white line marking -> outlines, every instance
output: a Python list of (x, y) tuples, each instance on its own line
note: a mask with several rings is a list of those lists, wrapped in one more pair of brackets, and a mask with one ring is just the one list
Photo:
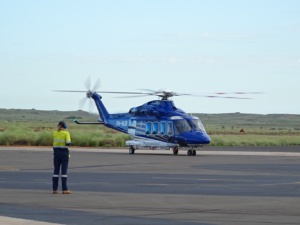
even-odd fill
[(0, 216), (0, 224), (11, 225), (21, 225), (19, 224), (26, 225), (61, 225), (63, 224), (51, 223), (38, 221), (23, 219), (8, 217)]
[(235, 155), (252, 156), (299, 156), (300, 158), (300, 153), (296, 152), (254, 152), (236, 151), (197, 151), (197, 154), (208, 155)]

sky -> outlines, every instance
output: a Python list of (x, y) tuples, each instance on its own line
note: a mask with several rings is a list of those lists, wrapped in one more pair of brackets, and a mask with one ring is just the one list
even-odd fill
[[(99, 78), (101, 85), (98, 91), (124, 91), (135, 92), (144, 89), (158, 90), (165, 89), (180, 93), (192, 93), (208, 95), (218, 92), (247, 92), (246, 99), (207, 98), (198, 96), (179, 96), (171, 98), (177, 107), (189, 113), (229, 113), (278, 114), (300, 114), (299, 98), (300, 94), (300, 1), (296, 0), (147, 0), (50, 0), (39, 1), (35, 0), (0, 0), (0, 75), (1, 79), (0, 98), (0, 108), (15, 109), (57, 110), (61, 111), (90, 110), (89, 102), (83, 107), (78, 103), (85, 97), (85, 93), (68, 93), (56, 92), (52, 90), (79, 90), (86, 91), (86, 81), (90, 76), (92, 88)], [(120, 95), (102, 94), (102, 100), (110, 113), (128, 112), (131, 107), (139, 106), (157, 97), (120, 98)], [(251, 92), (260, 92), (260, 94), (251, 94)]]

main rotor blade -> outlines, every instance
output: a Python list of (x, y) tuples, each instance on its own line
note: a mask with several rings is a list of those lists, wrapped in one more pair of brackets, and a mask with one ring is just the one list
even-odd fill
[(138, 89), (142, 91), (146, 91), (152, 93), (158, 92), (156, 90), (146, 89)]
[(144, 97), (151, 96), (148, 94), (139, 94), (141, 95), (129, 96), (124, 96), (114, 97), (117, 98), (133, 98)]
[(55, 92), (76, 92), (85, 93), (88, 91), (84, 91), (70, 90), (52, 90)]
[[(152, 96), (152, 93), (138, 92), (121, 92), (105, 91), (93, 91), (101, 94), (102, 93), (117, 94), (143, 94), (147, 95), (151, 94)], [(52, 91), (59, 92), (73, 92), (86, 93), (87, 91), (71, 90), (54, 90)]]
[(96, 91), (99, 92), (101, 94), (102, 93), (117, 94), (144, 94), (147, 95), (152, 93), (138, 92), (119, 92), (105, 91)]
[(262, 92), (217, 92), (212, 94), (223, 95), (232, 94), (230, 95), (234, 94), (238, 95), (251, 94), (262, 94)]
[(192, 96), (199, 97), (214, 98), (220, 98), (235, 99), (253, 99), (251, 98), (245, 97), (241, 97), (227, 96), (223, 96), (209, 95), (189, 95)]

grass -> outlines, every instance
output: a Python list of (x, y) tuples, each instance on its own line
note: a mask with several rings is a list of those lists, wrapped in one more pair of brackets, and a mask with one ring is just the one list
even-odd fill
[[(53, 127), (50, 126), (50, 124), (43, 124), (42, 127), (40, 123), (23, 123), (20, 122), (16, 123), (12, 123), (11, 126), (5, 126), (7, 127), (4, 131), (0, 132), (0, 145), (11, 146), (21, 145), (30, 146), (52, 146), (52, 142), (53, 138), (52, 136), (53, 132), (56, 128), (56, 124), (51, 124)], [(68, 129), (71, 134), (72, 141), (72, 145), (76, 146), (87, 147), (125, 147), (125, 141), (129, 139), (128, 135), (107, 128), (94, 125), (83, 125), (69, 124)]]
[(212, 140), (211, 144), (209, 145), (214, 146), (285, 146), (296, 145), (300, 145), (300, 136), (276, 135), (259, 135), (252, 134), (248, 135), (210, 135)]

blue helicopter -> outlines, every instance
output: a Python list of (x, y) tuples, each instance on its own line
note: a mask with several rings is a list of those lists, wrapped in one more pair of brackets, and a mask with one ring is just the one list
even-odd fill
[[(107, 127), (127, 134), (130, 136), (131, 140), (126, 141), (126, 144), (129, 148), (129, 154), (134, 154), (136, 149), (146, 148), (154, 150), (157, 149), (161, 149), (172, 150), (174, 155), (178, 154), (180, 148), (187, 149), (187, 156), (196, 156), (196, 150), (202, 146), (210, 144), (211, 140), (199, 118), (195, 116), (190, 116), (182, 110), (176, 107), (173, 101), (169, 99), (174, 96), (189, 95), (192, 94), (177, 93), (167, 90), (154, 91), (146, 89), (142, 92), (126, 92), (94, 91), (97, 85), (97, 83), (93, 90), (83, 91), (86, 93), (86, 97), (93, 100), (97, 108), (99, 115), (98, 122), (81, 122), (77, 120), (73, 120), (76, 124), (99, 124)], [(110, 114), (103, 103), (102, 96), (98, 93), (121, 94), (131, 94), (143, 96), (157, 96), (161, 99), (151, 101), (139, 106), (133, 107), (126, 113)], [(59, 92), (84, 92), (82, 91), (65, 91), (59, 90)], [(234, 94), (244, 94), (241, 91)], [(235, 97), (220, 97), (223, 98), (237, 98)], [(219, 97), (217, 96), (204, 96), (207, 97)], [(224, 93), (214, 93), (217, 94), (226, 94)]]

